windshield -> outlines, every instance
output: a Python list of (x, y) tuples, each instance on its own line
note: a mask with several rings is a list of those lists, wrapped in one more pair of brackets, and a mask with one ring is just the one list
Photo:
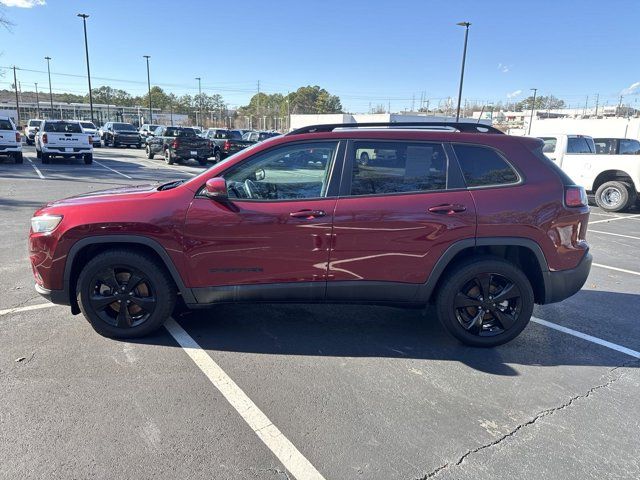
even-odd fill
[(113, 129), (116, 130), (130, 131), (134, 131), (136, 130), (134, 126), (130, 124), (124, 123), (114, 123), (113, 125)]
[(41, 120), (29, 120), (28, 125), (28, 126), (33, 127), (40, 127), (42, 122)]
[(81, 122), (81, 126), (86, 129), (96, 129), (96, 127), (93, 123), (89, 122)]
[(195, 131), (191, 128), (181, 127), (168, 127), (166, 130), (165, 136), (170, 137), (195, 137), (196, 135)]
[(229, 138), (233, 140), (242, 140), (243, 135), (242, 131), (236, 130), (233, 130), (229, 131)]
[(44, 132), (65, 133), (83, 133), (79, 122), (46, 122), (44, 128)]

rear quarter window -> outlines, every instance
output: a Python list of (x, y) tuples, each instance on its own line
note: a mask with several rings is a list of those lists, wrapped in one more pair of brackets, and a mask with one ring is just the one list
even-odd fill
[(490, 148), (481, 146), (463, 145), (459, 144), (453, 146), (457, 158), (461, 167), (465, 181), (468, 187), (483, 187), (513, 184), (519, 182), (519, 176), (503, 157), (496, 151)]

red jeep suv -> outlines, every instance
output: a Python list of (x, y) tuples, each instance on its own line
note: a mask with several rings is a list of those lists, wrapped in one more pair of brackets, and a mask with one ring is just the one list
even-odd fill
[(588, 276), (592, 260), (585, 237), (589, 214), (585, 192), (542, 154), (542, 140), (510, 136), (486, 125), (432, 122), (428, 124), (354, 124), (305, 127), (246, 149), (187, 181), (128, 187), (86, 194), (51, 203), (34, 213), (29, 240), (30, 258), (38, 292), (55, 303), (70, 305), (73, 314), (82, 312), (97, 332), (110, 337), (139, 337), (159, 328), (172, 313), (178, 295), (190, 309), (226, 302), (354, 303), (422, 307), (434, 302), (440, 321), (458, 340), (473, 346), (495, 346), (513, 339), (527, 326), (534, 305), (560, 301), (579, 291)]

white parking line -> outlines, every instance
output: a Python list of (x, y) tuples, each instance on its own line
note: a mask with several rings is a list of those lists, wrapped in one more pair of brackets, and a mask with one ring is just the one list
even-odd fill
[(589, 233), (594, 233), (622, 237), (631, 239), (640, 240), (640, 237), (627, 235), (601, 231), (593, 230), (589, 230)]
[(45, 179), (45, 177), (41, 172), (30, 158), (26, 157), (29, 162), (30, 162), (32, 166), (35, 170), (38, 175), (41, 179)]
[(58, 305), (51, 303), (45, 303), (43, 304), (39, 304), (21, 307), (17, 307), (3, 310), (0, 310), (0, 316), (15, 313), (40, 309), (58, 306)]
[(622, 346), (581, 332), (534, 317), (532, 317), (531, 321), (536, 323), (568, 334), (582, 339), (608, 348), (628, 355), (640, 359), (640, 352)]
[(175, 320), (169, 319), (164, 326), (194, 362), (226, 399), (255, 433), (276, 456), (287, 470), (298, 480), (324, 480), (323, 476), (316, 469), (282, 433), (244, 392), (222, 369)]
[(640, 217), (640, 214), (635, 214), (633, 215), (621, 216), (617, 216), (614, 218), (592, 221), (589, 222), (589, 225), (597, 224), (599, 223), (603, 223), (621, 220), (626, 219), (630, 219)]
[(114, 169), (107, 166), (101, 163), (96, 160), (93, 162), (99, 165), (120, 175), (124, 177), (129, 179), (133, 179), (133, 177), (131, 177)]
[(619, 268), (596, 263), (592, 263), (592, 266), (595, 266), (601, 268), (617, 271), (621, 272), (640, 276), (640, 272)]

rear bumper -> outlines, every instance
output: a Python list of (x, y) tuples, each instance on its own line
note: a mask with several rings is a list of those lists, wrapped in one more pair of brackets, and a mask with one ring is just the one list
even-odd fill
[(581, 261), (575, 268), (566, 270), (543, 272), (545, 287), (545, 304), (559, 302), (577, 293), (583, 286), (589, 274), (592, 262), (592, 255), (587, 251)]
[(22, 151), (22, 149), (21, 145), (17, 145), (11, 146), (2, 145), (1, 147), (0, 145), (0, 155), (4, 155), (9, 154), (18, 153)]

